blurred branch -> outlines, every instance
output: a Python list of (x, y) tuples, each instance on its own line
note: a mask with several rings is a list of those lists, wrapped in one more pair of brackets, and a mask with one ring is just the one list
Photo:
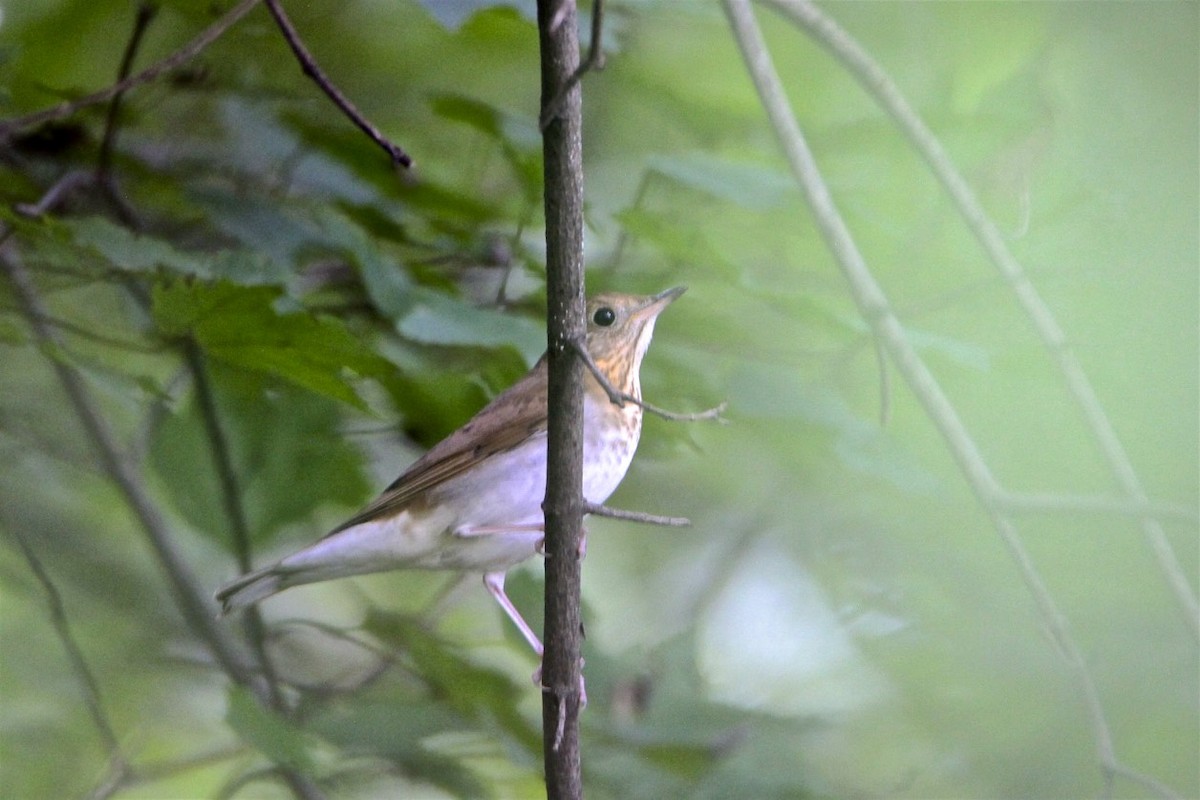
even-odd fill
[(63, 351), (62, 342), (47, 320), (47, 315), (29, 275), (12, 252), (0, 254), (0, 265), (13, 287), (15, 296), (32, 330), (36, 343), (46, 354), (78, 417), (97, 451), (108, 474), (118, 487), (137, 518), (167, 576), (177, 603), (188, 625), (204, 640), (222, 668), (243, 685), (253, 685), (252, 677), (235, 642), (216, 622), (216, 612), (205, 600), (206, 595), (170, 536), (168, 525), (137, 475), (120, 449), (97, 404), (76, 369), (55, 354)]
[(81, 688), (84, 704), (101, 738), (112, 765), (111, 774), (122, 777), (130, 773), (129, 763), (122, 750), (116, 732), (105, 711), (98, 683), (72, 633), (61, 594), (19, 527), (15, 525), (8, 526), (32, 573), (44, 591), (53, 627), (65, 651), (73, 673)]
[(246, 744), (233, 747), (227, 747), (176, 760), (155, 762), (139, 765), (133, 770), (121, 773), (113, 768), (87, 796), (86, 800), (106, 800), (124, 788), (143, 786), (193, 770), (212, 766), (231, 759), (245, 755), (251, 749)]
[[(123, 339), (97, 332), (78, 324), (69, 321), (60, 317), (47, 317), (45, 322), (56, 328), (85, 340), (108, 347), (133, 353), (150, 354), (158, 354), (163, 352), (164, 348), (160, 345), (146, 343)], [(19, 309), (0, 303), (0, 313), (19, 313)]]
[[(157, 6), (142, 1), (139, 5), (132, 32), (119, 66), (117, 80), (118, 84), (127, 79), (137, 52), (147, 29), (157, 12)], [(103, 182), (108, 176), (117, 134), (119, 127), (117, 123), (124, 91), (116, 93), (112, 98), (108, 108), (104, 134), (100, 148), (96, 173), (97, 179)]]
[[(217, 621), (216, 610), (207, 603), (207, 596), (173, 540), (167, 523), (136, 471), (118, 445), (117, 440), (78, 371), (59, 355), (63, 348), (57, 333), (47, 321), (47, 314), (31, 278), (13, 252), (0, 253), (0, 265), (13, 287), (15, 296), (39, 346), (47, 356), (68, 398), (111, 479), (116, 485), (139, 522), (166, 576), (178, 607), (187, 625), (205, 644), (222, 669), (237, 683), (251, 688), (262, 703), (271, 703), (270, 691), (244, 661), (239, 645)], [(279, 773), (297, 797), (313, 800), (324, 796), (310, 779), (290, 769), (280, 769)]]
[[(96, 181), (115, 208), (122, 222), (133, 227), (139, 222), (131, 207), (122, 197), (111, 169), (112, 156), (120, 128), (119, 117), (124, 91), (114, 94), (109, 104), (95, 172)], [(144, 1), (139, 3), (132, 31), (118, 69), (117, 82), (121, 83), (128, 77), (147, 28), (157, 13), (157, 6)]]
[[(66, 173), (61, 177), (34, 203), (14, 203), (14, 209), (21, 215), (32, 218), (39, 217), (56, 207), (77, 189), (91, 182), (94, 178), (93, 173), (82, 170), (74, 170)], [(9, 230), (6, 225), (0, 236), (0, 243), (8, 236)]]
[(1095, 681), (1063, 615), (1022, 542), (1015, 527), (996, 500), (1004, 493), (951, 402), (909, 341), (884, 292), (869, 269), (832, 198), (788, 100), (748, 0), (723, 0), (725, 11), (755, 87), (796, 180), (806, 198), (820, 230), (849, 285), (855, 303), (944, 440), (982, 507), (987, 511), (1000, 538), (1031, 595), (1049, 632), (1076, 676), (1092, 726), (1098, 762), (1105, 782), (1104, 797), (1112, 797), (1115, 775), (1138, 774), (1122, 765), (1115, 753), (1113, 738)]
[[(218, 480), (222, 500), (231, 528), (235, 552), (241, 572), (246, 573), (252, 570), (250, 533), (241, 499), (242, 495), (214, 397), (203, 352), (193, 336), (188, 336), (183, 343), (184, 360), (192, 376), (201, 416)], [(266, 682), (271, 706), (281, 712), (287, 712), (286, 704), (279, 688), (278, 678), (266, 648), (266, 630), (258, 605), (253, 605), (243, 614), (247, 635)]]
[[(972, 190), (934, 134), (917, 115), (890, 77), (846, 31), (808, 0), (766, 0), (809, 33), (830, 52), (888, 112), (943, 185), (987, 255), (1010, 286), (1067, 384), (1121, 489), (1133, 504), (1148, 504), (1148, 496), (1112, 424), (1063, 331), (1046, 302), (1042, 299)], [(1159, 520), (1143, 514), (1141, 521), (1143, 534), (1194, 636), (1200, 640), (1200, 603)]]
[(110, 86), (72, 101), (67, 101), (38, 112), (0, 122), (0, 141), (25, 128), (69, 116), (86, 107), (107, 102), (128, 90), (152, 81), (164, 73), (187, 62), (211, 44), (258, 4), (261, 0), (244, 0), (177, 51), (142, 71)]
[(1161, 520), (1173, 520), (1194, 523), (1200, 521), (1200, 514), (1196, 509), (1177, 504), (1148, 502), (1140, 503), (1128, 499), (1099, 496), (1085, 496), (1045, 493), (1006, 493), (996, 498), (996, 502), (1004, 510), (1015, 513), (1043, 513), (1050, 512), (1119, 515)]
[(379, 129), (367, 120), (350, 100), (338, 89), (321, 69), (300, 38), (298, 33), (281, 6), (279, 0), (265, 0), (267, 7), (300, 64), (303, 73), (314, 81), (341, 111), (362, 131), (388, 154), (394, 165), (399, 165), (407, 168), (412, 166), (412, 159), (405, 151), (382, 134)]

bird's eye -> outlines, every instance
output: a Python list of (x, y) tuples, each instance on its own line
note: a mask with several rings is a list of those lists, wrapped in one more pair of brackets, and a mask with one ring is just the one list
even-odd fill
[(594, 313), (593, 318), (594, 323), (602, 327), (607, 327), (612, 325), (616, 319), (616, 315), (613, 309), (606, 306), (600, 308)]

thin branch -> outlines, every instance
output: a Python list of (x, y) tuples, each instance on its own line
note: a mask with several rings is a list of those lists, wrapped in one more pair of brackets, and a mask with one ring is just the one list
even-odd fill
[(886, 428), (891, 418), (892, 405), (891, 400), (891, 383), (886, 352), (881, 341), (876, 337), (872, 337), (873, 348), (875, 352), (880, 378), (880, 426)]
[[(219, 483), (222, 501), (230, 524), (239, 567), (244, 574), (252, 569), (250, 533), (242, 501), (242, 493), (215, 401), (203, 353), (195, 338), (188, 336), (183, 343), (184, 358), (192, 377), (202, 419)], [(266, 647), (266, 630), (258, 605), (252, 605), (243, 615), (247, 636), (266, 681), (271, 707), (284, 714), (288, 710), (279, 686), (278, 677)]]
[[(167, 577), (177, 603), (187, 623), (207, 645), (222, 668), (240, 684), (253, 685), (253, 678), (236, 643), (216, 622), (216, 611), (207, 602), (206, 595), (171, 537), (168, 524), (137, 474), (130, 465), (79, 372), (62, 359), (51, 357), (49, 361), (109, 475), (120, 490), (142, 527)], [(33, 282), (24, 268), (12, 254), (0, 254), (0, 266), (7, 276), (38, 345), (48, 352), (61, 352), (62, 343), (53, 327), (47, 321), (47, 315)]]
[(1113, 740), (1097, 687), (1081, 651), (1070, 632), (1066, 618), (1059, 609), (1014, 526), (995, 501), (1003, 492), (952, 404), (908, 340), (903, 327), (867, 265), (835, 204), (788, 100), (747, 0), (723, 0), (723, 5), (751, 77), (795, 177), (806, 198), (820, 230), (841, 269), (861, 314), (887, 349), (897, 367), (943, 438), (984, 510), (988, 511), (996, 530), (1033, 599), (1046, 626), (1076, 676), (1092, 726), (1097, 757), (1106, 785), (1105, 796), (1111, 796), (1116, 757)]
[(728, 407), (728, 402), (723, 402), (715, 407), (700, 412), (690, 413), (678, 413), (665, 410), (646, 402), (639, 398), (615, 388), (603, 373), (579, 338), (568, 341), (568, 346), (581, 360), (598, 382), (613, 404), (623, 407), (626, 402), (639, 406), (648, 412), (670, 421), (692, 421), (715, 420), (723, 424), (728, 423), (721, 415)]
[[(236, 683), (248, 687), (265, 706), (271, 702), (270, 689), (256, 677), (253, 670), (245, 661), (239, 645), (217, 621), (216, 609), (210, 606), (207, 595), (192, 572), (185, 557), (177, 548), (165, 519), (128, 457), (118, 446), (116, 438), (78, 371), (63, 359), (49, 356), (50, 363), (111, 480), (115, 483), (138, 521), (166, 577), (177, 606), (190, 629), (203, 641), (224, 672)], [(7, 276), (39, 347), (48, 353), (62, 352), (62, 343), (52, 325), (47, 322), (47, 314), (31, 277), (12, 253), (0, 253), (0, 267)], [(304, 800), (320, 800), (324, 796), (313, 780), (289, 768), (280, 767), (279, 772), (295, 796)]]
[(303, 43), (291, 21), (287, 16), (278, 0), (265, 0), (267, 7), (300, 64), (303, 73), (315, 82), (332, 101), (358, 128), (387, 153), (393, 164), (407, 168), (412, 166), (412, 159), (402, 148), (385, 137), (376, 126), (367, 120), (350, 100), (337, 88), (316, 63), (314, 58)]
[(585, 502), (583, 507), (586, 513), (598, 516), (666, 527), (687, 527), (691, 525), (691, 521), (683, 517), (664, 516), (641, 512), (613, 508), (600, 504)]
[[(104, 345), (108, 347), (134, 353), (149, 354), (160, 354), (164, 351), (164, 346), (127, 340), (93, 331), (83, 326), (58, 317), (47, 317), (47, 323), (63, 331), (68, 332), (82, 339)], [(19, 313), (19, 309), (0, 303), (0, 312), (7, 313)]]
[[(109, 105), (95, 173), (97, 180), (103, 184), (109, 179), (112, 156), (119, 128), (118, 121), (121, 103), (124, 94), (124, 90), (113, 95)], [(122, 83), (127, 79), (142, 40), (147, 29), (157, 12), (157, 6), (146, 2), (140, 2), (133, 28), (118, 70), (117, 83)]]
[[(1144, 504), (1149, 499), (1122, 443), (1060, 325), (1008, 247), (1005, 238), (986, 213), (971, 187), (955, 166), (938, 139), (915, 112), (890, 77), (846, 31), (808, 0), (767, 0), (809, 33), (832, 53), (873, 97), (885, 108), (940, 181), (994, 265), (1011, 287), (1064, 379), (1069, 392), (1076, 401), (1115, 478), (1133, 503)], [(1200, 640), (1200, 606), (1190, 581), (1159, 521), (1143, 516), (1141, 531), (1194, 636)]]
[(1111, 765), (1113, 776), (1123, 778), (1160, 797), (1170, 800), (1183, 800), (1182, 796), (1178, 794), (1170, 787), (1152, 777), (1126, 767), (1122, 764), (1118, 763)]
[[(567, 93), (577, 84), (588, 71), (602, 71), (606, 65), (602, 45), (602, 38), (604, 7), (604, 0), (593, 0), (591, 38), (588, 54), (548, 103), (544, 104), (539, 119), (539, 128), (544, 131), (549, 124), (561, 113)], [(560, 6), (559, 17), (551, 27), (555, 29), (562, 23)]]
[(137, 74), (108, 87), (72, 101), (66, 101), (38, 112), (0, 122), (0, 142), (21, 129), (70, 116), (83, 108), (107, 102), (126, 91), (154, 80), (164, 73), (186, 63), (210, 45), (258, 4), (261, 0), (244, 0), (177, 51)]
[(1193, 523), (1200, 521), (1200, 513), (1194, 508), (1178, 504), (1149, 502), (1140, 503), (1124, 498), (1044, 493), (1006, 493), (996, 497), (996, 502), (1003, 510), (1013, 513), (1081, 513), (1107, 515), (1116, 515), (1163, 520), (1172, 520)]
[[(55, 208), (77, 189), (93, 181), (93, 174), (83, 170), (74, 170), (66, 173), (51, 185), (47, 191), (34, 203), (15, 203), (14, 208), (19, 215), (31, 218), (37, 218)], [(0, 240), (7, 237), (8, 231), (6, 230)]]
[(65, 651), (72, 670), (82, 690), (84, 704), (98, 732), (109, 755), (115, 774), (126, 775), (129, 771), (129, 763), (122, 751), (116, 732), (105, 711), (98, 683), (72, 633), (61, 594), (21, 530), (14, 525), (11, 532), (31, 571), (45, 594), (52, 625)]

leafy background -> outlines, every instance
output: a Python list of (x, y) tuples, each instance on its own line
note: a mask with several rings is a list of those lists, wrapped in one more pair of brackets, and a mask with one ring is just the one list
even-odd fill
[[(18, 534), (52, 580), (131, 774), (111, 790), (120, 798), (288, 796), (266, 767), (282, 763), (314, 776), (333, 797), (531, 796), (540, 793), (539, 697), (527, 679), (534, 662), (473, 578), (444, 595), (449, 577), (405, 572), (297, 589), (264, 604), (273, 657), (298, 711), (287, 719), (266, 710), (216, 668), (178, 612), (138, 527), (95, 456), (50, 369), (56, 359), (82, 372), (207, 591), (239, 571), (187, 347), (197, 345), (235, 469), (257, 564), (287, 552), (333, 526), (520, 374), (541, 351), (543, 289), (536, 34), (528, 3), (312, 1), (287, 9), (323, 67), (372, 120), (416, 157), (417, 169), (401, 176), (302, 76), (268, 15), (258, 8), (186, 67), (126, 96), (111, 171), (123, 204), (87, 190), (35, 220), (16, 213), (70, 169), (95, 167), (105, 112), (97, 107), (0, 145), (5, 251), (32, 271), (64, 346), (38, 347), (6, 282), (0, 283), (0, 603), (0, 794), (15, 798), (102, 796), (115, 752), (99, 735)], [(593, 519), (585, 570), (589, 707), (584, 718), (584, 777), (592, 797), (1077, 797), (1106, 791), (1078, 678), (1056, 648), (1015, 566), (929, 419), (892, 369), (887, 395), (872, 340), (781, 156), (719, 6), (698, 0), (613, 0), (606, 31), (607, 69), (584, 79), (590, 288), (635, 291), (691, 287), (662, 319), (642, 377), (651, 401), (687, 411), (729, 400), (728, 426), (647, 421), (640, 455), (613, 505), (691, 517), (683, 532)], [(1061, 324), (1154, 503), (1194, 592), (1198, 567), (1198, 76), (1197, 4), (851, 4), (826, 8), (884, 67), (948, 149)], [(848, 225), (916, 345), (1005, 486), (1021, 492), (1118, 497), (1117, 487), (1041, 341), (927, 169), (889, 119), (823, 49), (766, 7), (756, 9), (789, 95)], [(1018, 530), (1085, 657), (1122, 762), (1184, 797), (1200, 796), (1197, 642), (1131, 516), (1073, 511), (1020, 515)], [(111, 83), (133, 22), (130, 4), (113, 0), (0, 1), (0, 114), (7, 119)], [(137, 57), (139, 67), (168, 54), (214, 18), (214, 4), (163, 0)], [(539, 619), (541, 570), (535, 563), (509, 579), (516, 604)], [(1146, 784), (1117, 778), (1116, 797), (1157, 796)]]

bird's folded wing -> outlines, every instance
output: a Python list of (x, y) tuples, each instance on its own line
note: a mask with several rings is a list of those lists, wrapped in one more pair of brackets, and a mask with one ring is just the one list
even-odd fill
[(374, 501), (361, 512), (329, 533), (328, 536), (362, 523), (395, 515), (423, 493), (466, 471), (491, 456), (513, 449), (535, 434), (547, 430), (547, 369), (544, 356), (523, 378), (496, 398), (464, 425), (439, 443), (413, 464)]

